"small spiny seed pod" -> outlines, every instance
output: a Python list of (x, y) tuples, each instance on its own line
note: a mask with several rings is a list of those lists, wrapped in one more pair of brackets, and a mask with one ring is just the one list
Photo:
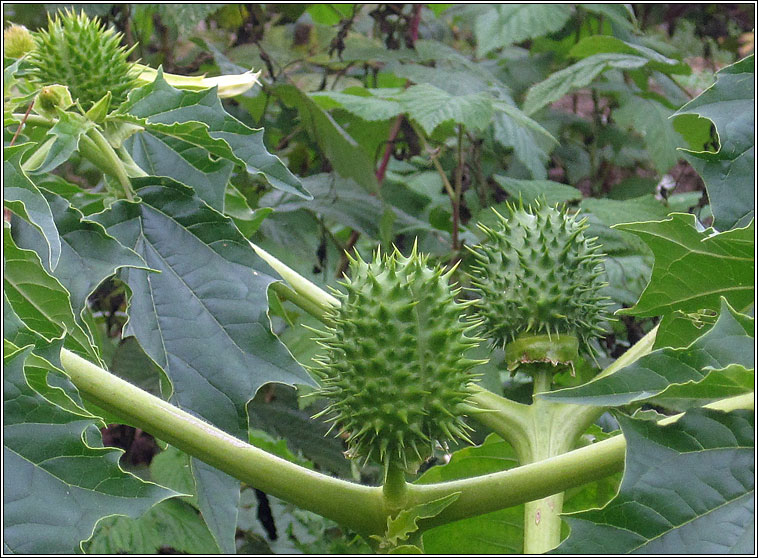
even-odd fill
[(99, 21), (91, 19), (83, 13), (79, 14), (68, 10), (48, 19), (48, 29), (37, 32), (34, 37), (35, 47), (28, 59), (31, 66), (29, 77), (40, 86), (59, 84), (67, 86), (73, 96), (86, 111), (110, 90), (112, 97), (112, 106), (116, 106), (125, 100), (128, 92), (136, 86), (139, 72), (128, 60), (129, 50), (120, 45), (121, 35), (103, 26)]
[(24, 25), (18, 25), (14, 24), (4, 30), (4, 57), (16, 59), (20, 58), (32, 50), (35, 45), (32, 35)]
[(607, 319), (607, 297), (601, 296), (604, 257), (594, 239), (585, 237), (586, 220), (578, 221), (565, 210), (537, 201), (533, 207), (509, 206), (508, 218), (497, 214), (498, 222), (494, 228), (479, 225), (487, 237), (487, 242), (471, 250), (477, 261), (471, 272), (473, 289), (479, 298), (473, 306), (484, 321), (486, 335), (497, 346), (504, 346), (523, 335), (568, 335), (578, 338), (583, 352), (594, 356), (590, 341), (604, 332), (603, 324)]
[(469, 383), (476, 378), (469, 370), (482, 361), (465, 358), (464, 353), (482, 341), (467, 334), (480, 325), (465, 317), (464, 309), (468, 304), (454, 299), (461, 289), (452, 289), (448, 282), (451, 272), (426, 266), (427, 257), (419, 256), (415, 246), (410, 256), (405, 258), (396, 250), (390, 255), (377, 254), (372, 262), (351, 258), (351, 278), (342, 283), (347, 293), (338, 292), (342, 305), (331, 314), (332, 326), (317, 339), (327, 352), (312, 369), (321, 381), (320, 394), (333, 401), (319, 416), (325, 415), (340, 432), (347, 434), (348, 457), (374, 461), (412, 471), (432, 453), (435, 442), (444, 444), (457, 438), (468, 440), (468, 427), (462, 419), (465, 404), (470, 394)]

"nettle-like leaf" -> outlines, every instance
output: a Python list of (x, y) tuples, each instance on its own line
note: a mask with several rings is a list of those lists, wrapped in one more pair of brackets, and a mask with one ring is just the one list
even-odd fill
[[(198, 153), (191, 151), (191, 147), (203, 148), (210, 155), (227, 160), (242, 166), (252, 175), (262, 174), (273, 187), (308, 198), (309, 194), (303, 188), (300, 182), (286, 167), (279, 158), (269, 153), (263, 143), (263, 130), (249, 128), (226, 112), (221, 104), (215, 88), (196, 92), (177, 89), (167, 84), (160, 69), (154, 83), (135, 90), (112, 118), (114, 125), (125, 122), (142, 127), (144, 131), (139, 131), (133, 141), (138, 141), (142, 134), (152, 135), (165, 145), (150, 141), (150, 149), (168, 149), (176, 152), (166, 164), (180, 165), (179, 157), (196, 168), (195, 172), (221, 173), (224, 167), (200, 161)], [(219, 195), (223, 201), (223, 187), (220, 192), (215, 192), (209, 201), (217, 203)], [(192, 170), (184, 167), (184, 174), (194, 174)], [(160, 163), (159, 168), (166, 170), (171, 169)]]
[[(722, 69), (716, 75), (716, 82), (697, 97), (674, 113), (674, 124), (689, 144), (689, 149), (683, 149), (683, 155), (701, 176), (705, 183), (714, 218), (714, 226), (721, 231), (747, 225), (754, 215), (755, 178), (754, 173), (754, 113), (755, 97), (754, 54)], [(718, 143), (718, 152), (709, 151), (699, 138), (706, 136), (710, 142), (710, 132), (702, 130), (709, 120), (714, 127)]]
[(505, 4), (501, 5), (489, 5), (475, 19), (474, 30), (477, 41), (477, 56), (482, 57), (493, 50), (554, 32), (559, 30), (568, 22), (574, 11), (573, 7), (569, 5), (537, 4)]
[(614, 227), (620, 230), (632, 232), (641, 238), (654, 253), (655, 261), (650, 282), (634, 307), (619, 312), (642, 317), (663, 316), (655, 346), (685, 346), (702, 333), (691, 320), (685, 319), (687, 314), (697, 314), (704, 310), (717, 311), (722, 296), (734, 308), (741, 312), (746, 310), (754, 301), (754, 225), (717, 234), (713, 229), (697, 230), (695, 216), (690, 214), (673, 214), (665, 221), (621, 224)]
[[(92, 217), (113, 236), (139, 254), (156, 273), (140, 269), (123, 269), (119, 275), (132, 292), (125, 335), (134, 335), (149, 356), (164, 369), (173, 386), (172, 403), (204, 418), (232, 435), (245, 439), (248, 421), (246, 406), (261, 385), (269, 382), (313, 384), (312, 380), (271, 331), (267, 311), (267, 287), (274, 280), (230, 220), (206, 205), (190, 188), (168, 178), (148, 177), (132, 180), (142, 203), (119, 201), (107, 211)], [(240, 482), (194, 459), (192, 465), (203, 515), (224, 552), (232, 552)]]
[(48, 260), (52, 269), (57, 266), (61, 251), (61, 243), (51, 210), (47, 201), (37, 187), (21, 168), (20, 161), (25, 152), (35, 144), (29, 143), (4, 148), (3, 187), (3, 198), (5, 206), (39, 230), (43, 234), (47, 246)]
[(690, 73), (689, 67), (672, 60), (672, 65), (661, 61), (658, 54), (651, 51), (634, 48), (635, 53), (631, 54), (625, 49), (619, 52), (614, 49), (589, 56), (570, 66), (552, 74), (545, 80), (532, 86), (527, 93), (523, 108), (524, 112), (529, 115), (554, 102), (572, 91), (586, 86), (593, 82), (599, 75), (610, 69), (616, 69), (624, 71), (636, 70), (645, 67), (651, 70), (659, 70), (664, 69), (669, 73)]
[(554, 552), (560, 554), (618, 554), (634, 552), (651, 554), (734, 553), (752, 554), (754, 550), (754, 413), (750, 411), (721, 412), (704, 409), (689, 410), (676, 424), (661, 426), (651, 421), (618, 417), (627, 442), (625, 473), (618, 494), (604, 509), (587, 511), (563, 517), (571, 526), (571, 535)]
[(80, 541), (89, 538), (96, 524), (103, 516), (117, 514), (138, 517), (157, 502), (173, 496), (174, 492), (124, 472), (118, 465), (120, 450), (102, 448), (92, 416), (73, 413), (49, 402), (29, 386), (24, 375), (24, 364), (31, 351), (31, 347), (4, 354), (4, 550), (14, 553), (33, 554), (72, 553), (78, 550)]
[[(748, 369), (754, 369), (754, 350), (753, 319), (736, 314), (722, 298), (721, 312), (717, 322), (712, 328), (686, 348), (662, 348), (642, 357), (634, 363), (607, 376), (577, 387), (541, 394), (542, 398), (565, 403), (616, 406), (647, 399), (665, 392), (669, 386), (680, 386), (703, 383), (715, 370), (723, 377), (726, 369), (735, 364)], [(753, 385), (741, 388), (731, 382), (725, 384), (714, 378), (710, 380), (710, 398), (715, 399), (736, 394), (751, 390)], [(688, 392), (680, 388), (679, 395), (683, 396)], [(719, 385), (724, 385), (725, 390), (719, 389)]]

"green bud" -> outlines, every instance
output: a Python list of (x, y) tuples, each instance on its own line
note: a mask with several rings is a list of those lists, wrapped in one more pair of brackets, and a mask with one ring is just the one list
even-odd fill
[(14, 24), (4, 30), (4, 56), (8, 58), (18, 59), (33, 50), (35, 45), (32, 35), (27, 28), (22, 25), (18, 25)]
[(67, 87), (59, 85), (44, 86), (38, 94), (33, 107), (36, 113), (47, 118), (52, 118), (57, 117), (59, 111), (66, 110), (74, 104), (70, 93)]

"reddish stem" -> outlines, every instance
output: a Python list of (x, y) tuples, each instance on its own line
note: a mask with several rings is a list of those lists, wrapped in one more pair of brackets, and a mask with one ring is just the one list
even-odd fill
[(27, 109), (9, 145), (9, 146), (13, 146), (23, 127), (29, 115), (34, 103), (32, 102)]

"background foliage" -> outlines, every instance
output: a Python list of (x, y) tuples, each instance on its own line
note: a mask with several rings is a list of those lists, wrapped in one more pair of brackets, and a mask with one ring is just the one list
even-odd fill
[[(341, 438), (323, 437), (327, 427), (311, 418), (324, 404), (301, 397), (314, 383), (303, 367), (318, 350), (307, 327), (318, 323), (266, 291), (276, 275), (248, 248), (249, 238), (320, 286), (335, 286), (347, 264), (343, 251), (355, 249), (366, 257), (379, 245), (408, 252), (414, 240), (439, 263), (470, 265), (465, 247), (481, 240), (476, 223), (490, 224), (507, 200), (563, 202), (584, 215), (608, 256), (606, 292), (619, 316), (598, 346), (598, 363), (586, 362), (553, 398), (618, 407), (623, 414), (607, 415), (586, 435), (588, 444), (621, 427), (634, 457), (625, 472), (566, 494), (572, 534), (559, 550), (574, 553), (747, 551), (749, 536), (722, 537), (711, 514), (723, 500), (701, 497), (708, 484), (728, 505), (721, 511), (739, 530), (752, 522), (752, 416), (693, 410), (681, 424), (663, 427), (645, 420), (753, 389), (754, 211), (754, 16), (751, 5), (185, 4), (89, 4), (76, 7), (121, 31), (136, 60), (169, 73), (217, 75), (263, 69), (260, 86), (222, 103), (213, 92), (177, 91), (160, 77), (119, 107), (120, 122), (144, 126), (123, 145), (148, 176), (131, 180), (141, 204), (112, 199), (108, 179), (76, 151), (79, 131), (61, 121), (53, 131), (58, 149), (32, 172), (21, 168), (39, 137), (23, 135), (10, 147), (20, 108), (5, 105), (4, 196), (8, 226), (4, 230), (5, 444), (13, 488), (32, 486), (35, 494), (14, 494), (11, 499), (74, 498), (82, 517), (72, 526), (64, 521), (69, 514), (15, 506), (6, 516), (6, 548), (19, 552), (74, 551), (98, 553), (369, 552), (366, 542), (335, 524), (249, 487), (85, 403), (58, 368), (61, 345), (263, 449), (306, 466), (360, 482), (378, 483), (379, 470), (346, 462)], [(423, 535), (428, 552), (520, 553), (524, 512), (519, 506), (440, 527)], [(513, 449), (481, 426), (473, 435), (482, 446), (436, 452), (418, 482), (447, 480), (514, 467)], [(513, 399), (530, 401), (529, 377), (506, 372), (502, 353), (483, 347), (482, 385)], [(620, 355), (659, 322), (655, 351), (620, 374), (576, 388)], [(60, 5), (5, 4), (5, 21), (39, 28)], [(665, 501), (668, 487), (682, 487), (680, 501), (657, 529), (634, 503)], [(670, 528), (683, 523), (713, 536), (713, 548), (677, 546), (690, 533)], [(702, 459), (712, 449), (729, 471), (711, 467)], [(51, 526), (45, 537), (29, 535), (36, 522)], [(678, 471), (690, 471), (703, 485), (685, 483)], [(640, 529), (628, 531), (629, 512)], [(638, 480), (653, 474), (653, 488)], [(29, 437), (49, 442), (30, 447)]]

